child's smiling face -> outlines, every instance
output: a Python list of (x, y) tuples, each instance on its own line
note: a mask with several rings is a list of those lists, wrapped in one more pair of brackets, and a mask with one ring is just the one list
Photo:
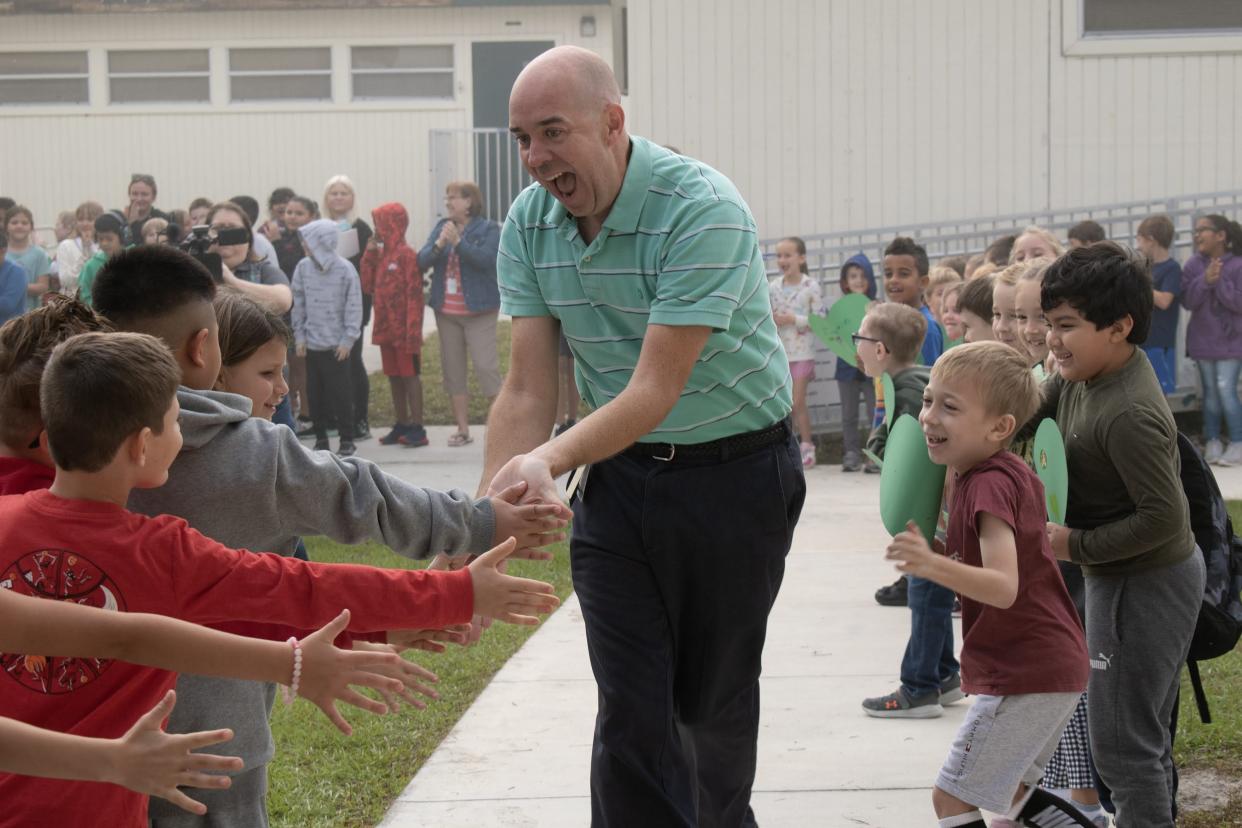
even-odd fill
[(1058, 369), (1066, 381), (1088, 382), (1104, 374), (1116, 363), (1123, 360), (1133, 348), (1125, 341), (1133, 324), (1129, 316), (1099, 329), (1068, 302), (1063, 302), (1045, 313), (1050, 327), (1047, 342), (1051, 352), (1058, 362)]
[(953, 380), (938, 378), (934, 372), (924, 392), (922, 408), (919, 417), (930, 457), (933, 461), (963, 473), (994, 454), (1003, 443), (997, 440), (998, 434), (1013, 428), (1011, 415), (995, 415), (988, 412), (978, 388), (977, 382), (966, 382), (964, 377)]
[(1042, 362), (1048, 355), (1047, 335), (1048, 327), (1040, 302), (1041, 283), (1036, 279), (1023, 279), (1018, 284), (1016, 294), (1016, 314), (1018, 339), (1031, 357), (1033, 362)]
[(884, 257), (883, 268), (886, 294), (889, 300), (905, 304), (918, 309), (923, 306), (923, 292), (928, 282), (928, 276), (919, 274), (917, 263), (913, 255), (888, 255)]
[(283, 339), (275, 338), (266, 343), (244, 360), (232, 366), (222, 367), (217, 389), (248, 397), (252, 403), (252, 416), (270, 420), (289, 390), (283, 374), (288, 346)]
[(997, 280), (993, 292), (993, 316), (992, 320), (993, 338), (1005, 344), (1021, 349), (1017, 339), (1016, 300), (1016, 285), (1006, 285)]

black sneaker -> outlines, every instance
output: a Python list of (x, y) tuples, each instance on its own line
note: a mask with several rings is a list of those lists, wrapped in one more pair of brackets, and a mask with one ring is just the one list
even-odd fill
[(339, 445), (337, 455), (341, 457), (350, 457), (356, 454), (356, 447), (354, 443), (346, 440), (342, 440)]
[(369, 423), (366, 421), (359, 421), (356, 425), (354, 431), (354, 441), (362, 441), (372, 439), (373, 436), (369, 428)]
[(939, 692), (939, 703), (942, 705), (948, 705), (959, 701), (966, 697), (961, 685), (960, 674), (956, 673), (940, 683)]
[(870, 716), (880, 718), (936, 718), (942, 716), (944, 712), (940, 702), (938, 693), (928, 693), (922, 696), (910, 697), (902, 687), (894, 692), (884, 696), (865, 699), (862, 704), (865, 713)]
[(327, 439), (317, 439), (313, 447), (313, 450), (318, 451), (326, 451), (330, 450), (330, 445)]
[(412, 448), (427, 446), (429, 441), (425, 428), (421, 425), (410, 425), (405, 428), (399, 437), (399, 442), (403, 447)]
[(907, 606), (907, 579), (903, 576), (897, 579), (893, 584), (879, 588), (875, 593), (875, 599), (881, 606)]
[(378, 439), (378, 442), (382, 445), (395, 445), (399, 443), (401, 438), (409, 426), (401, 424), (396, 424), (389, 433)]

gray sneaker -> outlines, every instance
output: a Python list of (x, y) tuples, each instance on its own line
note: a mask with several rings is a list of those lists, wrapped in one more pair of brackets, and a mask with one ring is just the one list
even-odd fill
[(960, 674), (954, 674), (949, 678), (941, 682), (939, 690), (939, 702), (942, 706), (952, 704), (965, 698), (965, 694), (962, 689)]
[(1235, 466), (1242, 465), (1242, 442), (1231, 442), (1217, 462), (1218, 466)]
[(1204, 460), (1210, 464), (1217, 464), (1222, 458), (1224, 451), (1224, 447), (1222, 443), (1219, 439), (1212, 439), (1206, 443), (1204, 451)]
[(944, 711), (939, 700), (938, 694), (930, 692), (922, 696), (914, 697), (909, 696), (902, 687), (885, 696), (865, 699), (862, 704), (865, 713), (870, 716), (880, 718), (934, 718), (942, 716)]

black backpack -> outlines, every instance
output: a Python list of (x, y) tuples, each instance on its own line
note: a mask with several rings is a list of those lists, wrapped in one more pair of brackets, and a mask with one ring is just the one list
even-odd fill
[(1181, 479), (1189, 506), (1190, 522), (1196, 542), (1203, 555), (1206, 566), (1205, 589), (1187, 661), (1188, 668), (1200, 717), (1204, 723), (1210, 723), (1211, 718), (1197, 663), (1219, 657), (1232, 651), (1242, 636), (1242, 538), (1236, 536), (1223, 498), (1211, 469), (1190, 439), (1179, 432), (1178, 445), (1181, 461)]

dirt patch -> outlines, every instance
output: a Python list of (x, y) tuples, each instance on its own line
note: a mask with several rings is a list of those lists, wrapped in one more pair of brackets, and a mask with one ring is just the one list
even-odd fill
[(1188, 814), (1198, 812), (1217, 812), (1226, 808), (1231, 798), (1242, 798), (1242, 779), (1225, 775), (1213, 769), (1190, 769), (1179, 771), (1179, 791), (1178, 796), (1179, 812)]

